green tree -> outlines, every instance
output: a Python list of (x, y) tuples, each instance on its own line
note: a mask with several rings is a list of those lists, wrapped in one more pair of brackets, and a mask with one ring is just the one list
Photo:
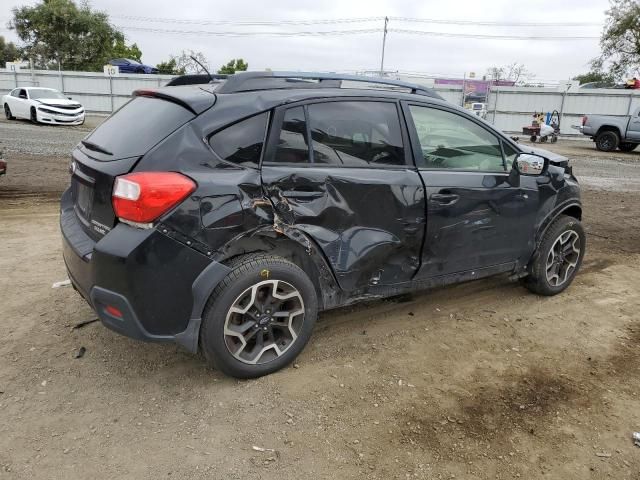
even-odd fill
[(183, 75), (186, 73), (184, 67), (177, 67), (177, 61), (176, 57), (171, 57), (168, 61), (159, 63), (155, 66), (158, 68), (160, 74), (179, 75)]
[(615, 79), (613, 74), (595, 70), (590, 71), (590, 72), (573, 77), (572, 81), (573, 80), (579, 81), (580, 85), (587, 83), (596, 82), (601, 82), (613, 84), (615, 83)]
[(243, 61), (242, 57), (237, 59), (233, 59), (223, 66), (218, 70), (218, 74), (233, 74), (239, 71), (246, 71), (249, 65)]
[(142, 53), (136, 43), (133, 43), (130, 47), (125, 44), (124, 38), (117, 38), (112, 50), (110, 54), (110, 58), (106, 60), (113, 58), (123, 58), (135, 60), (141, 62)]
[(601, 37), (600, 43), (602, 54), (592, 62), (595, 70), (600, 70), (606, 63), (610, 72), (617, 78), (640, 74), (640, 4), (635, 0), (610, 0), (610, 7), (606, 14), (605, 27)]
[(124, 34), (111, 25), (106, 13), (92, 10), (88, 3), (83, 3), (79, 6), (72, 0), (42, 0), (42, 2), (31, 6), (13, 8), (13, 19), (10, 23), (10, 28), (15, 29), (23, 45), (24, 56), (32, 59), (37, 68), (48, 68), (60, 66), (65, 69), (78, 70), (100, 71), (102, 67), (111, 57), (141, 57), (141, 52), (135, 44), (130, 47), (126, 46)]
[(6, 66), (6, 62), (11, 62), (16, 60), (20, 57), (20, 53), (18, 48), (14, 43), (10, 42), (6, 42), (4, 37), (0, 35), (0, 68), (4, 68)]

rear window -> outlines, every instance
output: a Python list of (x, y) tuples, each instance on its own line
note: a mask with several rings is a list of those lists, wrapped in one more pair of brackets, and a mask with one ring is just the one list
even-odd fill
[(135, 97), (118, 110), (97, 128), (86, 140), (112, 153), (109, 159), (116, 159), (142, 155), (149, 151), (152, 147), (165, 138), (171, 133), (194, 117), (193, 113), (179, 105), (165, 100), (147, 97)]
[(216, 133), (209, 138), (209, 143), (214, 152), (224, 160), (243, 166), (251, 166), (256, 167), (259, 163), (265, 137), (268, 119), (268, 113), (266, 112), (241, 121), (230, 126)]

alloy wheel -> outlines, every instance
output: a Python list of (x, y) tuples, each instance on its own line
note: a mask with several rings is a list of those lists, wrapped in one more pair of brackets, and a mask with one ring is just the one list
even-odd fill
[(547, 256), (546, 269), (546, 277), (549, 284), (554, 287), (560, 286), (567, 282), (577, 265), (581, 251), (580, 238), (577, 232), (573, 230), (567, 230), (560, 235), (553, 244)]
[(302, 328), (305, 310), (303, 300), (299, 291), (290, 284), (281, 280), (265, 280), (251, 286), (238, 296), (228, 311), (224, 326), (224, 339), (227, 349), (237, 360), (249, 364), (265, 364), (282, 356), (295, 343)]
[(612, 148), (612, 143), (610, 138), (606, 136), (605, 137), (600, 139), (599, 144), (600, 148), (605, 151), (611, 150)]

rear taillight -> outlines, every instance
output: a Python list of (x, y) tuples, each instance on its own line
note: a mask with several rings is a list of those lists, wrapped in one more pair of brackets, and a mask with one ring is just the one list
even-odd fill
[(112, 203), (115, 214), (120, 220), (142, 227), (149, 227), (152, 222), (182, 201), (197, 188), (193, 180), (181, 174), (173, 172), (139, 172), (117, 177), (113, 188)]
[(583, 116), (582, 119), (582, 126), (586, 125), (588, 118), (587, 116)]

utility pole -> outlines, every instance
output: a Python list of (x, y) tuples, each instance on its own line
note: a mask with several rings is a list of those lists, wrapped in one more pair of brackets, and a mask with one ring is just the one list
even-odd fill
[(387, 16), (385, 16), (384, 21), (383, 39), (382, 46), (381, 64), (380, 67), (380, 77), (384, 77), (384, 62), (385, 52), (386, 40), (387, 32), (388, 20), (389, 20)]

